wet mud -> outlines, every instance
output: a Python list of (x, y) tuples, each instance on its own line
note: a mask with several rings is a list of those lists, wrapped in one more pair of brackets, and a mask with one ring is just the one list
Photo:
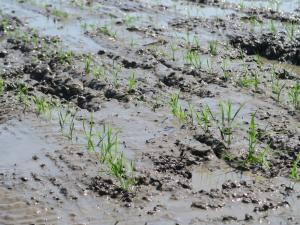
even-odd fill
[[(0, 3), (0, 224), (244, 224), (299, 224), (300, 200), (300, 98), (296, 83), (300, 83), (299, 16), (299, 2), (292, 0), (279, 4), (269, 1), (157, 1), (139, 0), (133, 1), (69, 0), (63, 1), (7, 0)], [(226, 126), (229, 113), (230, 127)]]

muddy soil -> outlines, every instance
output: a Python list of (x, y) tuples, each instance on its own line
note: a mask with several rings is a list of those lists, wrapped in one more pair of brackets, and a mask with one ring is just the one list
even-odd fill
[[(291, 0), (278, 4), (273, 1), (229, 1), (136, 0), (132, 1), (70, 0), (7, 0), (0, 3), (0, 224), (222, 224), (300, 224), (300, 218), (300, 110), (298, 83), (300, 79), (300, 26), (299, 1)], [(231, 127), (222, 127), (221, 104), (227, 109), (229, 101), (232, 107)], [(110, 152), (104, 151), (110, 143)], [(205, 113), (208, 119), (205, 124)]]

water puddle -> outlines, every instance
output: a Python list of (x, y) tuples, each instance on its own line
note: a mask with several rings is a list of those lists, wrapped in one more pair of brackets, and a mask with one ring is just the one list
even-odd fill
[(49, 209), (45, 208), (41, 208), (33, 206), (29, 206), (23, 199), (18, 196), (18, 194), (11, 190), (10, 191), (0, 187), (0, 224), (4, 225), (19, 224), (57, 224), (57, 219), (54, 213)]
[[(223, 166), (226, 167), (221, 169), (219, 168), (215, 168), (214, 170), (208, 169), (207, 165), (202, 165), (194, 170), (192, 174), (192, 186), (195, 191), (203, 190), (208, 191), (211, 189), (217, 189), (215, 188), (221, 189), (223, 183), (229, 180), (238, 182), (241, 181), (248, 181), (253, 180), (253, 179), (250, 174), (245, 172), (239, 171), (235, 171), (231, 168), (225, 165)], [(219, 164), (225, 164), (223, 163), (219, 162), (221, 163)]]
[(31, 125), (30, 121), (22, 121), (12, 120), (7, 123), (0, 126), (0, 141), (1, 145), (0, 150), (0, 154), (5, 157), (0, 162), (0, 169), (6, 171), (6, 170), (15, 169), (23, 173), (27, 173), (32, 172), (39, 169), (38, 165), (33, 161), (32, 156), (38, 155), (55, 150), (56, 145), (49, 139), (47, 140), (41, 137), (39, 132)]
[(69, 48), (74, 51), (87, 52), (96, 52), (102, 47), (95, 42), (91, 39), (85, 36), (81, 30), (80, 23), (79, 21), (70, 21), (62, 24), (58, 22), (56, 23), (50, 18), (48, 18), (35, 10), (16, 3), (13, 1), (8, 1), (4, 2), (1, 2), (1, 6), (2, 12), (13, 16), (17, 15), (19, 19), (30, 27), (39, 31), (43, 35), (56, 36), (60, 37), (67, 46)]

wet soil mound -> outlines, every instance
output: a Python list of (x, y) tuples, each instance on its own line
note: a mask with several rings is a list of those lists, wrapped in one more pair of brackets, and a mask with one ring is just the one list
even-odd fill
[(282, 34), (275, 36), (270, 33), (263, 34), (259, 36), (250, 33), (246, 35), (240, 35), (234, 36), (230, 38), (230, 43), (234, 46), (242, 49), (249, 55), (258, 54), (269, 59), (289, 62), (296, 65), (300, 65), (300, 38), (298, 37), (291, 40), (286, 37), (287, 36)]

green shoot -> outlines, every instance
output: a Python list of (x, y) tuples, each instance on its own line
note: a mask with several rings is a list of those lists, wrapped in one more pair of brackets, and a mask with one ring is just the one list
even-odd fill
[(218, 45), (218, 41), (210, 41), (209, 44), (209, 50), (211, 54), (211, 55), (216, 56), (218, 53), (217, 49)]
[(84, 60), (85, 68), (84, 67), (85, 71), (85, 72), (88, 76), (91, 72), (92, 58), (90, 54), (86, 56)]
[(209, 108), (208, 109), (211, 116), (216, 123), (217, 123), (218, 127), (222, 140), (226, 142), (229, 147), (232, 141), (232, 138), (234, 130), (234, 123), (237, 116), (241, 110), (243, 106), (243, 104), (239, 106), (235, 113), (233, 115), (232, 108), (232, 104), (230, 100), (228, 100), (227, 104), (227, 108), (224, 103), (221, 102), (219, 105), (221, 117), (219, 121), (217, 120)]
[(285, 26), (285, 28), (287, 36), (291, 42), (292, 41), (293, 41), (295, 36), (296, 28), (296, 26), (294, 22), (289, 22), (291, 23), (286, 23)]
[(88, 121), (89, 127), (86, 126), (86, 124), (85, 120), (82, 121), (83, 125), (83, 128), (85, 136), (87, 140), (87, 145), (88, 151), (95, 151), (94, 140), (94, 133), (93, 128), (94, 130), (94, 124), (93, 113), (91, 113), (90, 116), (90, 120)]
[(296, 80), (295, 83), (292, 87), (288, 93), (289, 99), (289, 100), (293, 106), (295, 111), (296, 110), (299, 109), (300, 105), (300, 86), (298, 82)]
[(1, 95), (4, 91), (5, 87), (5, 82), (1, 77), (0, 80), (0, 93)]
[(200, 126), (203, 130), (205, 133), (209, 132), (210, 119), (209, 114), (210, 110), (208, 105), (207, 105), (201, 110), (200, 114), (199, 112), (196, 112), (196, 119), (198, 126)]
[(202, 64), (199, 53), (195, 52), (197, 51), (190, 50), (186, 52), (185, 58), (186, 62), (191, 65), (196, 69), (201, 69), (202, 65)]
[(185, 112), (179, 104), (179, 93), (177, 94), (172, 94), (171, 99), (169, 103), (169, 104), (172, 114), (180, 120), (180, 122), (185, 122), (187, 118), (185, 117), (187, 117)]
[(135, 79), (135, 74), (133, 73), (129, 76), (128, 85), (128, 92), (134, 92), (136, 88), (137, 82), (136, 77)]
[(290, 178), (294, 180), (299, 180), (300, 178), (298, 171), (298, 165), (300, 161), (300, 151), (297, 155), (296, 159), (293, 161), (292, 166), (290, 173)]

